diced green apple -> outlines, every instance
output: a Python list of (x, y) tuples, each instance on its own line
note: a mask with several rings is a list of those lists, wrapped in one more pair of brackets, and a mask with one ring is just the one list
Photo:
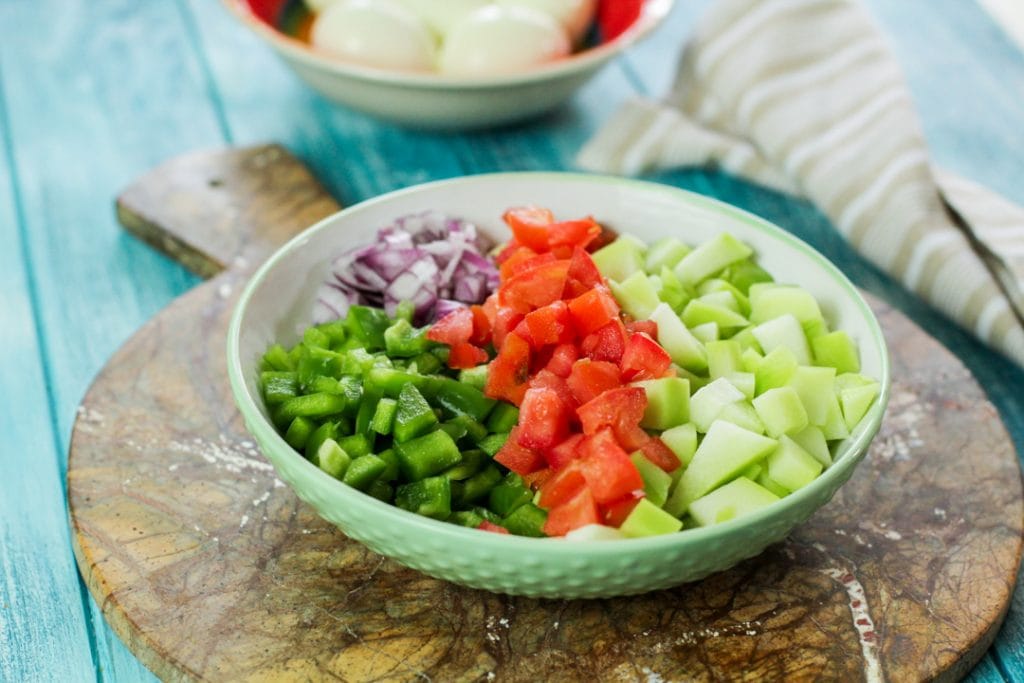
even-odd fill
[(850, 434), (840, 405), (840, 401), (838, 396), (834, 394), (827, 401), (825, 422), (821, 426), (822, 433), (827, 441), (839, 440), (847, 438)]
[(657, 306), (649, 318), (658, 324), (658, 341), (666, 351), (674, 362), (683, 367), (694, 372), (703, 372), (707, 367), (706, 353), (702, 344), (686, 327), (678, 316), (667, 304), (663, 302)]
[(835, 380), (835, 369), (807, 366), (800, 366), (794, 371), (787, 384), (795, 389), (801, 400), (807, 413), (810, 424), (821, 426), (827, 421), (829, 405), (835, 398), (834, 384)]
[(788, 434), (792, 439), (822, 464), (826, 468), (832, 464), (832, 458), (825, 438), (820, 428), (812, 425), (809, 425), (799, 432)]
[(731, 264), (749, 257), (752, 253), (752, 249), (728, 233), (721, 233), (715, 237), (699, 246), (684, 257), (674, 268), (674, 272), (684, 284), (693, 285), (722, 270)]
[(840, 373), (858, 373), (860, 369), (858, 350), (856, 344), (845, 331), (840, 330), (811, 338), (811, 344), (815, 365), (833, 367)]
[(728, 521), (744, 516), (778, 501), (780, 497), (746, 477), (741, 477), (692, 502), (688, 508), (691, 516), (701, 527)]
[(620, 235), (617, 239), (596, 251), (591, 255), (601, 274), (611, 280), (622, 282), (635, 272), (643, 270), (645, 263), (645, 255), (646, 245), (635, 237), (628, 235)]
[(850, 387), (840, 390), (840, 398), (842, 411), (847, 429), (853, 430), (865, 415), (879, 393), (880, 388), (878, 382), (872, 382), (862, 386)]
[(754, 399), (756, 384), (756, 379), (754, 374), (750, 372), (731, 372), (725, 377), (735, 387), (742, 392), (747, 400)]
[(813, 481), (821, 472), (823, 468), (822, 464), (788, 436), (783, 435), (779, 440), (777, 448), (766, 458), (768, 476), (783, 487), (791, 491), (795, 491)]
[(745, 399), (744, 394), (733, 386), (726, 378), (719, 378), (698, 390), (690, 397), (690, 419), (699, 432), (705, 433), (711, 428), (712, 424), (719, 416), (726, 406)]
[(737, 332), (730, 338), (740, 344), (741, 348), (745, 351), (752, 350), (756, 352), (760, 355), (764, 355), (763, 350), (753, 333), (753, 326), (749, 326)]
[(725, 406), (719, 414), (717, 419), (730, 422), (745, 429), (758, 434), (764, 434), (765, 430), (764, 426), (751, 404), (745, 401), (733, 403)]
[(723, 274), (723, 278), (727, 280), (743, 293), (748, 294), (753, 285), (760, 283), (769, 282), (773, 282), (773, 277), (750, 259), (746, 259), (735, 263), (729, 266)]
[(719, 328), (739, 328), (747, 325), (748, 321), (738, 313), (723, 306), (710, 302), (702, 297), (690, 301), (683, 310), (682, 319), (685, 324), (691, 328), (711, 322), (716, 323)]
[[(756, 372), (762, 361), (764, 356), (756, 350), (752, 348), (746, 348), (742, 353), (741, 357), (742, 361), (742, 370), (751, 373), (755, 373), (755, 382), (756, 380)], [(756, 392), (756, 384), (755, 386), (755, 394)]]
[(719, 325), (715, 322), (708, 322), (691, 328), (691, 334), (704, 344), (714, 341), (720, 340), (720, 332)]
[(780, 347), (763, 356), (761, 363), (755, 369), (756, 393), (760, 394), (770, 389), (786, 385), (792, 378), (799, 366), (796, 358), (791, 351), (784, 347)]
[(685, 306), (693, 296), (693, 293), (683, 285), (675, 275), (672, 270), (667, 267), (663, 267), (657, 276), (652, 275), (651, 277), (657, 277), (656, 289), (660, 300), (668, 304), (673, 311), (680, 313), (684, 310)]
[(728, 292), (732, 295), (732, 299), (735, 303), (735, 308), (729, 307), (746, 317), (749, 317), (750, 309), (749, 299), (736, 287), (726, 280), (719, 278), (714, 278), (703, 281), (697, 288), (697, 294), (702, 297), (719, 292)]
[(686, 423), (663, 431), (659, 438), (675, 453), (684, 466), (688, 465), (694, 456), (698, 443), (696, 427), (691, 423)]
[(778, 441), (749, 431), (728, 422), (719, 420), (712, 425), (670, 496), (665, 508), (670, 514), (680, 517), (691, 503), (724, 483), (733, 479), (744, 469), (757, 462), (777, 448)]
[(823, 316), (817, 301), (809, 292), (797, 286), (770, 284), (758, 284), (751, 287), (749, 293), (751, 308), (751, 321), (759, 324), (789, 314), (796, 318), (801, 323), (811, 320), (822, 320)]
[(658, 240), (652, 244), (647, 251), (645, 262), (645, 270), (649, 273), (658, 273), (663, 267), (674, 268), (692, 249), (686, 244), (674, 237), (667, 237)]
[(680, 520), (674, 516), (667, 513), (646, 498), (642, 498), (620, 526), (619, 531), (627, 537), (640, 537), (675, 533), (683, 527)]
[(657, 291), (644, 272), (638, 270), (620, 283), (610, 279), (609, 286), (614, 296), (624, 311), (637, 320), (643, 320), (647, 319), (660, 302)]
[(641, 426), (648, 429), (663, 430), (686, 423), (689, 418), (690, 388), (689, 382), (685, 379), (676, 377), (666, 377), (657, 379), (635, 382), (634, 385), (644, 388), (647, 398), (647, 406), (641, 422)]
[(766, 354), (780, 347), (790, 350), (800, 365), (810, 365), (812, 361), (810, 348), (802, 327), (799, 322), (792, 314), (786, 313), (754, 327), (752, 333)]
[(662, 507), (667, 499), (670, 486), (672, 482), (672, 477), (645, 457), (642, 452), (638, 451), (630, 456), (632, 461), (637, 468), (644, 483), (645, 497), (658, 507)]
[(786, 386), (770, 389), (752, 400), (753, 406), (765, 427), (767, 434), (773, 438), (777, 438), (784, 434), (798, 432), (808, 426), (808, 416), (798, 393), (792, 387)]
[(767, 467), (763, 467), (761, 472), (755, 480), (758, 484), (777, 496), (781, 498), (787, 496), (790, 492), (788, 489), (772, 479), (768, 474)]
[(720, 340), (706, 343), (705, 348), (707, 355), (709, 374), (712, 379), (723, 377), (735, 372), (745, 371), (742, 361), (742, 349), (739, 343), (734, 340)]

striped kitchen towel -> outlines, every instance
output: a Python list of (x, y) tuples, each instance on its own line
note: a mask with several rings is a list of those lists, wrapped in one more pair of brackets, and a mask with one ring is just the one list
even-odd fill
[(936, 169), (931, 163), (923, 134), (898, 63), (866, 11), (854, 0), (719, 0), (708, 10), (683, 54), (671, 93), (661, 102), (641, 100), (628, 103), (582, 148), (577, 162), (586, 169), (632, 174), (660, 168), (710, 164), (782, 191), (806, 196), (819, 207), (857, 250), (981, 339), (1024, 367), (1024, 210), (976, 184)]

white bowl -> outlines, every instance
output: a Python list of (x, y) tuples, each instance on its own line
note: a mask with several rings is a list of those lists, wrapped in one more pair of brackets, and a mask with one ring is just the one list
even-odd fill
[(392, 71), (349, 63), (314, 48), (309, 44), (280, 32), (253, 13), (249, 0), (224, 0), (237, 17), (258, 36), (271, 46), (297, 75), (330, 100), (399, 124), (422, 129), (467, 129), (493, 126), (521, 120), (546, 112), (566, 100), (610, 60), (631, 44), (651, 33), (669, 14), (674, 0), (645, 0), (640, 17), (624, 32), (610, 41), (525, 72), (482, 78), (468, 78), (429, 73), (412, 73)]

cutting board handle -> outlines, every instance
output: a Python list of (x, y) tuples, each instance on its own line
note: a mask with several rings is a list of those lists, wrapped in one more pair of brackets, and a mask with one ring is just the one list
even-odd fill
[(303, 163), (278, 144), (266, 144), (253, 147), (198, 151), (173, 158), (139, 178), (123, 191), (116, 201), (117, 217), (126, 229), (203, 278), (210, 278), (226, 269), (250, 271), (298, 232), (339, 209), (339, 205)]

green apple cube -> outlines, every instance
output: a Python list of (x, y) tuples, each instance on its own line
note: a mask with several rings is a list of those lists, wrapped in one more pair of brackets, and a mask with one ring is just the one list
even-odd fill
[(717, 419), (733, 423), (745, 429), (758, 434), (765, 434), (765, 427), (751, 404), (745, 401), (733, 403), (725, 406), (719, 414)]
[(755, 323), (763, 323), (787, 314), (791, 315), (801, 323), (812, 320), (823, 320), (823, 316), (817, 301), (809, 292), (797, 286), (770, 284), (756, 284), (749, 291), (751, 310), (751, 321)]
[(879, 393), (880, 389), (878, 382), (871, 382), (870, 384), (842, 389), (840, 395), (841, 407), (846, 426), (852, 431), (865, 415)]
[(746, 326), (749, 321), (738, 313), (723, 306), (708, 302), (705, 298), (701, 297), (690, 301), (683, 310), (682, 317), (683, 322), (690, 328), (712, 322), (716, 323), (721, 328), (737, 328)]
[(645, 273), (638, 270), (620, 283), (610, 279), (609, 286), (614, 296), (624, 311), (637, 320), (646, 320), (660, 302), (657, 291)]
[(769, 436), (777, 438), (784, 434), (801, 431), (808, 425), (808, 416), (798, 393), (792, 387), (786, 386), (768, 390), (759, 396), (753, 399), (752, 403)]
[(764, 352), (756, 338), (753, 334), (753, 326), (749, 326), (732, 335), (731, 340), (735, 341), (739, 343), (744, 352), (748, 350), (755, 351), (758, 355), (763, 356)]
[(846, 389), (856, 387), (861, 387), (873, 384), (877, 384), (876, 380), (867, 376), (855, 373), (844, 373), (836, 375), (835, 388), (840, 395)]
[(712, 425), (671, 494), (664, 509), (675, 516), (681, 516), (692, 502), (732, 479), (749, 466), (759, 461), (777, 448), (778, 441), (752, 432), (720, 419)]
[(644, 490), (646, 498), (659, 508), (663, 506), (667, 499), (672, 480), (671, 476), (645, 457), (642, 452), (638, 451), (630, 456), (632, 461), (639, 471), (644, 483)]
[(840, 330), (815, 337), (811, 337), (811, 345), (816, 365), (833, 367), (840, 373), (859, 373), (860, 366), (857, 346), (845, 331)]
[(622, 282), (635, 272), (644, 270), (646, 244), (631, 235), (620, 235), (617, 239), (591, 254), (594, 262), (603, 276), (611, 280)]
[[(728, 292), (731, 296), (731, 304), (726, 303), (725, 306), (745, 316), (749, 316), (750, 310), (749, 299), (738, 289), (726, 280), (718, 278), (714, 278), (703, 281), (697, 288), (697, 294), (702, 297), (714, 294)], [(728, 302), (728, 299), (722, 299), (723, 303)]]
[(709, 322), (691, 328), (691, 334), (704, 344), (714, 341), (718, 341), (720, 337), (719, 325), (715, 322)]
[(727, 521), (744, 516), (778, 501), (780, 497), (746, 477), (740, 477), (691, 503), (688, 509), (691, 516), (700, 526), (706, 526)]
[(699, 432), (706, 433), (726, 406), (745, 399), (743, 393), (737, 389), (725, 378), (719, 378), (698, 390), (690, 397), (690, 419)]
[(754, 399), (756, 383), (755, 375), (750, 372), (745, 372), (740, 371), (728, 373), (725, 378), (744, 395), (745, 399), (749, 400)]
[(728, 233), (721, 233), (712, 239), (702, 244), (685, 256), (674, 268), (675, 273), (683, 284), (695, 285), (701, 281), (722, 270), (731, 264), (747, 258), (753, 253), (751, 248)]
[(789, 349), (793, 354), (799, 365), (810, 365), (812, 360), (810, 348), (806, 336), (800, 323), (792, 314), (787, 313), (753, 327), (752, 333), (766, 354), (780, 347)]
[(692, 249), (686, 244), (674, 237), (667, 237), (658, 240), (652, 244), (647, 251), (645, 261), (645, 270), (649, 273), (658, 273), (663, 267), (674, 268)]
[(694, 373), (673, 363), (671, 367), (678, 377), (689, 380), (691, 392), (699, 389), (713, 381), (711, 379)]
[(802, 321), (801, 325), (808, 340), (812, 340), (830, 333), (827, 323), (822, 319), (811, 319), (813, 320)]
[(696, 427), (691, 423), (686, 423), (666, 430), (661, 433), (660, 438), (665, 444), (680, 460), (684, 467), (690, 463), (696, 451), (698, 442)]
[(822, 464), (788, 436), (783, 435), (779, 440), (777, 448), (766, 458), (767, 472), (769, 477), (783, 487), (791, 491), (795, 491), (810, 483), (820, 474), (823, 468)]
[(346, 453), (334, 439), (328, 438), (321, 445), (317, 451), (317, 463), (321, 470), (333, 477), (340, 480), (344, 475), (351, 461), (351, 457)]
[(770, 389), (786, 385), (792, 378), (799, 366), (796, 358), (791, 351), (784, 347), (780, 347), (763, 356), (761, 363), (754, 369), (756, 384), (756, 394), (760, 394)]
[(686, 423), (689, 418), (690, 386), (686, 379), (675, 377), (665, 377), (657, 379), (635, 382), (634, 386), (644, 387), (647, 397), (647, 406), (640, 426), (649, 429), (662, 430)]
[(745, 477), (753, 481), (755, 481), (764, 468), (762, 463), (754, 463), (742, 471), (739, 476), (741, 477)]
[(668, 304), (673, 311), (681, 313), (693, 295), (678, 279), (670, 268), (663, 267), (657, 276), (652, 275), (651, 278), (658, 278), (655, 286), (660, 300)]
[[(756, 371), (764, 357), (763, 355), (753, 348), (746, 348), (742, 353), (741, 357), (742, 363), (742, 371), (755, 374), (755, 394), (756, 392)], [(735, 341), (735, 336), (732, 340)]]
[(683, 527), (680, 520), (666, 512), (644, 497), (633, 509), (619, 528), (620, 533), (628, 537), (641, 537), (675, 533)]
[(706, 353), (702, 344), (686, 327), (678, 316), (664, 301), (651, 312), (650, 319), (658, 324), (658, 341), (674, 362), (683, 367), (694, 372), (703, 372), (707, 367)]
[(755, 480), (755, 482), (775, 495), (781, 498), (787, 496), (791, 491), (772, 479), (768, 474), (767, 467), (763, 467), (761, 472)]
[(808, 416), (809, 423), (818, 426), (824, 425), (828, 418), (828, 412), (830, 403), (835, 401), (834, 385), (835, 381), (835, 368), (800, 366), (794, 371), (787, 384), (796, 390), (803, 404)]
[(839, 440), (847, 438), (850, 434), (849, 428), (847, 426), (841, 409), (839, 397), (834, 395), (827, 400), (826, 407), (826, 416), (824, 424), (820, 425), (823, 435), (827, 441)]
[(772, 282), (773, 278), (770, 274), (751, 260), (747, 259), (735, 263), (729, 266), (723, 274), (723, 278), (728, 281), (743, 293), (748, 294), (752, 286), (761, 283)]
[(826, 468), (832, 464), (831, 454), (822, 430), (818, 427), (809, 424), (805, 429), (789, 434), (792, 439), (816, 459)]
[(719, 290), (709, 291), (705, 293), (700, 293), (700, 287), (698, 287), (698, 300), (712, 306), (723, 308), (738, 314), (740, 313), (740, 306), (734, 294), (728, 290)]
[(735, 372), (739, 372), (745, 369), (742, 362), (742, 355), (743, 351), (738, 341), (730, 340), (713, 341), (705, 343), (705, 349), (707, 356), (709, 374), (712, 379), (723, 377)]

